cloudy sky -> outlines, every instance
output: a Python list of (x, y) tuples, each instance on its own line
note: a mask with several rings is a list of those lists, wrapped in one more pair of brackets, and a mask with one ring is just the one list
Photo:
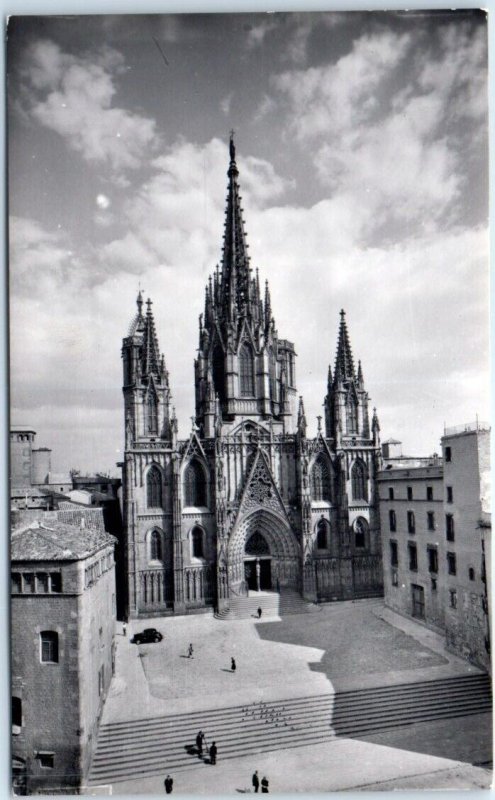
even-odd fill
[(52, 468), (112, 471), (122, 455), (123, 429), (121, 341), (133, 316), (139, 286), (152, 298), (160, 345), (165, 354), (182, 437), (188, 434), (194, 409), (193, 367), (205, 281), (220, 258), (230, 128), (235, 128), (241, 187), (252, 262), (270, 282), (273, 309), (280, 337), (296, 342), (298, 385), (314, 432), (325, 394), (328, 363), (334, 362), (340, 308), (345, 308), (355, 357), (362, 360), (366, 386), (380, 417), (383, 438), (398, 437), (407, 453), (426, 454), (436, 450), (444, 427), (488, 416), (488, 294), (486, 18), (476, 12), (385, 13), (351, 13), (19, 18), (10, 21), (8, 41), (11, 422), (35, 427), (38, 445), (53, 447)]

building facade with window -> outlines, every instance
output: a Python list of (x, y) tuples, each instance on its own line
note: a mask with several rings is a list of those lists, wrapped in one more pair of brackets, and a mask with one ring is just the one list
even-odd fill
[(490, 430), (488, 425), (474, 423), (446, 430), (442, 443), (442, 461), (435, 456), (428, 459), (396, 458), (384, 457), (384, 469), (378, 473), (379, 500), (383, 555), (385, 602), (394, 610), (417, 619), (446, 634), (447, 647), (485, 669), (490, 669), (490, 647), (488, 582), (486, 578), (491, 529), (490, 514), (489, 454)]
[(422, 620), (437, 628), (444, 628), (444, 589), (438, 570), (446, 556), (445, 538), (443, 534), (443, 495), (442, 466), (433, 457), (406, 468), (389, 463), (378, 475), (380, 515), (382, 538), (384, 573), (384, 584), (386, 603), (395, 610)]
[(76, 789), (84, 783), (96, 738), (103, 705), (112, 675), (114, 654), (115, 598), (114, 538), (104, 532), (78, 528), (54, 521), (14, 530), (11, 537), (11, 640), (13, 781), (16, 793), (35, 793), (40, 790)]
[(130, 616), (185, 612), (210, 606), (227, 607), (231, 598), (251, 590), (296, 590), (309, 599), (342, 599), (380, 595), (383, 587), (375, 476), (380, 464), (379, 422), (375, 412), (371, 417), (361, 364), (355, 367), (345, 316), (341, 311), (334, 371), (329, 369), (323, 426), (319, 418), (317, 437), (308, 439), (303, 399), (297, 397), (294, 344), (279, 336), (274, 320), (268, 283), (261, 292), (259, 273), (251, 268), (241, 207), (234, 143), (231, 139), (222, 261), (206, 285), (204, 312), (199, 319), (199, 343), (195, 366), (195, 414), (189, 439), (179, 442), (164, 356), (160, 355), (151, 304), (138, 295), (136, 315), (123, 342), (123, 387), (125, 415), (125, 460), (123, 464), (123, 501), (128, 589), (128, 609)]

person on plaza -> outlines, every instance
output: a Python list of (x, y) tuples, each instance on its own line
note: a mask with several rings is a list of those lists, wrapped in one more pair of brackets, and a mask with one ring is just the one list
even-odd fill
[(187, 657), (190, 658), (194, 657), (193, 656), (193, 647), (192, 643), (190, 643), (188, 649)]
[(123, 636), (126, 637), (127, 625), (126, 621), (125, 620), (123, 621), (122, 630)]
[(264, 776), (261, 781), (261, 789), (262, 793), (269, 793), (269, 783), (268, 779)]
[(217, 747), (215, 742), (213, 741), (209, 751), (210, 758), (210, 762), (213, 766), (214, 765), (216, 764), (217, 754)]
[(254, 788), (254, 793), (258, 793), (260, 781), (259, 780), (258, 771), (256, 770), (253, 775), (252, 778), (252, 784)]
[(232, 672), (235, 672), (236, 670), (236, 663), (234, 658), (232, 656), (231, 661), (231, 668)]
[(164, 780), (165, 790), (167, 794), (168, 794), (172, 793), (173, 789), (173, 780), (170, 775), (167, 775), (165, 781)]
[(258, 607), (257, 611), (258, 615), (258, 619), (260, 619), (262, 615), (262, 611), (261, 607)]
[(204, 738), (204, 733), (200, 730), (197, 735), (196, 740), (196, 744), (198, 752), (200, 758), (202, 758), (203, 750)]

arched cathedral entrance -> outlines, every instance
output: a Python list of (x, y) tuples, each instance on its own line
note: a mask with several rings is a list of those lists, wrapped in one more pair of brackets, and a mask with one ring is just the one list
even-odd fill
[(272, 590), (271, 569), (271, 562), (272, 558), (268, 544), (263, 536), (259, 531), (255, 531), (246, 542), (245, 548), (244, 565), (244, 575), (248, 590), (255, 591)]
[(296, 538), (287, 521), (277, 514), (263, 509), (252, 513), (238, 522), (230, 539), (228, 551), (228, 567), (230, 592), (234, 595), (245, 594), (247, 590), (256, 591), (267, 591), (287, 587), (300, 590), (300, 577), (301, 563), (300, 548)]

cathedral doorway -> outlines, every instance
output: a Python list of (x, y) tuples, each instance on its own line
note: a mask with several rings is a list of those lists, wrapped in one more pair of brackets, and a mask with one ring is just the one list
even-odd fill
[(286, 520), (271, 511), (260, 509), (241, 519), (236, 526), (230, 539), (228, 553), (229, 588), (234, 596), (250, 591), (277, 591), (284, 587), (300, 590), (300, 550), (296, 539)]
[(245, 548), (244, 569), (244, 577), (248, 590), (253, 591), (268, 591), (272, 589), (271, 580), (271, 558), (269, 545), (263, 535), (257, 529), (249, 538), (246, 542)]
[(271, 573), (271, 557), (260, 558), (244, 558), (244, 573), (246, 586), (249, 591), (270, 591), (272, 588)]

